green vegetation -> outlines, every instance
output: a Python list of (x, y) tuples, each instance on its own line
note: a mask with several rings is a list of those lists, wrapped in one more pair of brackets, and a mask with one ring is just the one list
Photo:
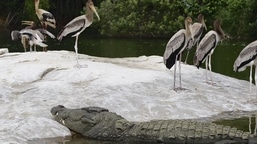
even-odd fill
[[(165, 37), (169, 37), (184, 26), (184, 21), (185, 17), (190, 16), (196, 21), (197, 15), (201, 13), (205, 16), (207, 27), (208, 25), (208, 30), (212, 29), (212, 24), (215, 19), (218, 18), (222, 20), (222, 26), (225, 32), (233, 38), (256, 38), (257, 17), (256, 13), (257, 1), (245, 0), (173, 0), (175, 1), (167, 0), (128, 0), (124, 1), (118, 0), (94, 0), (95, 5), (101, 18), (101, 21), (95, 23), (90, 27), (100, 32), (100, 34), (104, 36), (125, 37), (152, 37), (156, 38)], [(10, 29), (14, 26), (19, 26), (21, 20), (25, 19), (28, 20), (36, 20), (34, 5), (34, 0), (9, 0), (9, 1), (0, 1), (0, 23), (5, 24)], [(66, 24), (70, 20), (84, 12), (83, 7), (86, 0), (56, 0), (52, 1), (48, 0), (41, 0), (40, 5), (43, 8), (51, 12), (56, 16), (57, 24), (60, 27)]]
[(184, 24), (184, 18), (188, 15), (185, 15), (182, 6), (182, 2), (178, 1), (176, 3), (172, 3), (168, 0), (156, 1), (144, 0), (136, 1), (138, 0), (115, 1), (111, 0), (107, 0), (102, 2), (100, 6), (99, 13), (102, 18), (100, 25), (101, 34), (105, 35), (116, 36), (134, 36), (155, 37), (170, 36), (170, 32), (175, 32), (178, 28), (182, 28)]

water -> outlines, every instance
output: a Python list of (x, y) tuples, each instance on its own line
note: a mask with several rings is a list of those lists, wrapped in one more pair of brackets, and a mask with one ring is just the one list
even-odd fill
[[(162, 56), (164, 52), (166, 44), (169, 39), (127, 39), (92, 37), (88, 36), (85, 32), (79, 38), (78, 49), (79, 47), (79, 53), (94, 56), (115, 58), (120, 57), (136, 57), (144, 55), (148, 56), (153, 55), (157, 55)], [(212, 57), (212, 70), (222, 74), (240, 79), (247, 80), (249, 79), (249, 68), (243, 72), (237, 73), (233, 71), (233, 64), (240, 52), (248, 43), (248, 42), (226, 40), (221, 44), (219, 44)], [(22, 52), (24, 51), (20, 41), (12, 41), (10, 37), (10, 31), (0, 31), (0, 48), (8, 47), (10, 52)], [(48, 50), (65, 50), (74, 51), (73, 45), (74, 47), (75, 38), (67, 37), (61, 42), (49, 38), (47, 44), (49, 45)], [(31, 143), (42, 143), (63, 142), (67, 144), (78, 143), (87, 143), (98, 144), (115, 143), (113, 142), (107, 142), (87, 140), (78, 136), (77, 138), (67, 139), (66, 140), (54, 138), (55, 139), (50, 139), (36, 140)], [(216, 123), (230, 125), (249, 132), (249, 120), (248, 116), (243, 118), (230, 120), (220, 121)], [(188, 60), (188, 64), (192, 64), (193, 57), (195, 48), (190, 51)], [(256, 121), (252, 118), (253, 123), (250, 125), (254, 126)], [(183, 57), (184, 62), (186, 52)], [(43, 49), (39, 48), (37, 49), (40, 51)]]

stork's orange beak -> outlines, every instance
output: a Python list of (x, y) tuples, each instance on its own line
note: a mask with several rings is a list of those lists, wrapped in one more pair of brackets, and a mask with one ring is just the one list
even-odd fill
[(94, 6), (95, 5), (91, 5), (89, 6), (91, 10), (95, 13), (99, 21), (100, 19), (100, 18)]
[(207, 29), (204, 19), (202, 23), (205, 29), (206, 31)]
[(29, 26), (33, 25), (34, 21), (22, 21), (22, 25), (29, 25)]

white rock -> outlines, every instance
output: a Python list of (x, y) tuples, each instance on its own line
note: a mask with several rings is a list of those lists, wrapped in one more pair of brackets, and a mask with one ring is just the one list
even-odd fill
[(9, 52), (8, 48), (0, 48), (0, 55), (5, 54)]

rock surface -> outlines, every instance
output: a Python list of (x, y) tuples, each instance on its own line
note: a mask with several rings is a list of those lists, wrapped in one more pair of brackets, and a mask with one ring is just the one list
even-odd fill
[[(106, 108), (113, 112), (115, 112), (130, 121), (145, 121), (155, 119), (188, 119), (212, 116), (225, 111), (252, 111), (257, 110), (257, 105), (252, 101), (248, 102), (249, 82), (225, 76), (217, 73), (213, 73), (214, 86), (205, 82), (205, 69), (198, 70), (196, 67), (189, 65), (182, 65), (182, 86), (188, 90), (175, 92), (172, 88), (173, 84), (173, 69), (167, 70), (164, 65), (160, 56), (144, 56), (132, 58), (103, 58), (84, 55), (79, 55), (79, 62), (83, 65), (88, 65), (88, 68), (77, 68), (73, 66), (76, 64), (74, 52), (64, 51), (49, 51), (47, 52), (7, 53), (0, 55), (0, 103), (1, 107), (0, 116), (0, 143), (21, 143), (31, 140), (45, 138), (62, 137), (70, 135), (70, 131), (65, 127), (57, 123), (51, 115), (50, 110), (52, 107), (60, 104), (70, 108), (76, 108), (92, 106), (98, 106)], [(250, 96), (251, 100), (256, 100), (254, 87)]]

